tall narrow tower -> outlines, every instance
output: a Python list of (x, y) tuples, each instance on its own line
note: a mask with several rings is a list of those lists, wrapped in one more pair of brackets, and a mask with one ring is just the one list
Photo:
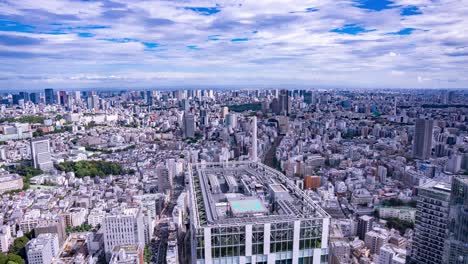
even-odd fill
[(252, 159), (253, 162), (257, 162), (257, 117), (255, 116), (253, 117), (252, 118), (251, 124), (252, 126), (252, 151), (251, 155)]

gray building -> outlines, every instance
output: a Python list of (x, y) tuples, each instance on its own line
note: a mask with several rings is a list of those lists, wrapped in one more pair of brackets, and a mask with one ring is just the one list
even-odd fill
[(194, 138), (195, 136), (195, 119), (193, 114), (186, 112), (185, 111), (183, 119), (184, 131), (184, 137), (187, 138)]
[(458, 176), (453, 178), (452, 183), (451, 190), (450, 209), (448, 227), (448, 238), (446, 242), (445, 256), (444, 263), (457, 263), (464, 264), (468, 263), (468, 176)]
[(214, 163), (192, 164), (188, 167), (187, 176), (189, 183), (190, 196), (191, 250), (192, 263), (260, 263), (271, 264), (275, 263), (309, 264), (328, 263), (328, 244), (330, 216), (309, 197), (283, 174), (260, 163), (252, 162), (231, 162), (227, 163)]
[(417, 201), (417, 208), (411, 258), (415, 263), (436, 264), (443, 263), (442, 258), (444, 251), (444, 242), (447, 237), (447, 225), (449, 213), (450, 191), (451, 193), (450, 185), (431, 181), (418, 188)]
[(434, 121), (432, 120), (421, 119), (417, 119), (415, 125), (415, 131), (413, 141), (413, 157), (424, 160), (429, 158), (431, 155), (432, 145), (433, 131)]
[(27, 258), (29, 264), (48, 264), (52, 263), (52, 259), (58, 255), (59, 251), (59, 240), (57, 234), (48, 233), (46, 234), (41, 234), (36, 238), (28, 242), (26, 246)]

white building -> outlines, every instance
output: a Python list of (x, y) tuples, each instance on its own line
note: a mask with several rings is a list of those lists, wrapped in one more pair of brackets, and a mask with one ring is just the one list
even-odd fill
[(409, 221), (414, 222), (415, 220), (416, 210), (415, 208), (403, 207), (381, 207), (383, 208), (379, 208), (379, 217), (382, 218), (397, 218), (401, 220)]
[(52, 263), (52, 259), (58, 255), (59, 249), (59, 245), (58, 234), (47, 233), (45, 234), (40, 234), (37, 238), (33, 239), (27, 243), (26, 247), (27, 255), (27, 259), (29, 264), (48, 264)]
[(390, 244), (384, 244), (380, 249), (380, 253), (377, 264), (402, 264), (406, 263), (406, 250), (402, 249)]
[(88, 224), (89, 224), (94, 227), (101, 225), (106, 215), (104, 211), (99, 208), (96, 208), (92, 209), (88, 216)]
[(36, 140), (31, 140), (31, 153), (34, 166), (36, 168), (46, 171), (53, 169), (53, 165), (50, 152), (50, 143), (48, 139), (34, 139)]
[(23, 187), (23, 182), (22, 177), (17, 174), (10, 174), (9, 172), (2, 170), (0, 170), (0, 194), (10, 191), (15, 190), (21, 190)]
[(4, 226), (0, 226), (0, 252), (4, 253), (7, 252), (8, 252), (11, 241), (11, 230), (9, 225), (2, 225)]
[(117, 246), (113, 249), (112, 254), (111, 260), (110, 260), (109, 264), (143, 264), (143, 251), (141, 246), (137, 245), (129, 245), (127, 246)]
[(144, 223), (143, 216), (141, 208), (123, 208), (110, 213), (105, 217), (103, 222), (104, 234), (104, 244), (107, 257), (109, 257), (116, 246), (135, 245), (139, 245), (143, 248), (145, 244)]

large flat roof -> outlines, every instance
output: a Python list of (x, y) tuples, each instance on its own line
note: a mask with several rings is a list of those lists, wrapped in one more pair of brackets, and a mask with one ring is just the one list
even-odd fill
[(228, 162), (226, 163), (204, 163), (190, 164), (187, 172), (190, 185), (191, 213), (195, 226), (218, 226), (292, 221), (300, 219), (306, 219), (329, 218), (328, 214), (290, 180), (285, 175), (263, 164), (255, 162)]

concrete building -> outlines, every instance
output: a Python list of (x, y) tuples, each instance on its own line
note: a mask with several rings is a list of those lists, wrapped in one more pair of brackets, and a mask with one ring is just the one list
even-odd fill
[(184, 137), (187, 138), (194, 138), (195, 136), (195, 119), (193, 114), (186, 112), (185, 111), (183, 119)]
[(139, 245), (143, 249), (145, 245), (144, 224), (141, 208), (120, 208), (108, 214), (103, 221), (104, 233), (104, 243), (106, 256), (109, 260), (116, 246)]
[(48, 171), (52, 169), (53, 169), (53, 164), (51, 159), (50, 148), (50, 144), (49, 139), (32, 139), (31, 142), (31, 153), (34, 167), (40, 169), (44, 171)]
[(17, 174), (12, 174), (7, 171), (1, 171), (0, 169), (0, 194), (4, 193), (5, 192), (16, 190), (21, 190), (23, 187), (23, 181), (22, 177)]
[[(213, 163), (193, 164), (188, 168), (187, 175), (189, 182), (190, 197), (191, 251), (192, 263), (290, 263), (294, 264), (305, 263), (324, 263), (328, 257), (328, 234), (330, 219), (329, 215), (322, 209), (308, 196), (283, 174), (260, 163), (248, 162), (231, 162), (227, 163)], [(218, 184), (229, 185), (218, 189)]]
[(468, 263), (468, 176), (458, 176), (453, 178), (452, 182), (451, 191), (450, 208), (448, 229), (449, 235), (446, 241), (444, 259), (444, 263)]
[(251, 121), (252, 137), (252, 148), (251, 161), (256, 162), (257, 162), (258, 158), (258, 152), (257, 147), (258, 149), (257, 134), (257, 118), (258, 117), (254, 116)]
[(417, 118), (415, 126), (415, 131), (413, 141), (413, 157), (424, 160), (429, 158), (431, 156), (432, 142), (433, 134), (434, 120), (418, 119)]
[(406, 262), (406, 250), (395, 246), (390, 244), (385, 244), (380, 248), (380, 252), (377, 264), (405, 264)]
[(11, 241), (12, 243), (11, 229), (9, 225), (2, 225), (4, 226), (0, 226), (0, 251), (1, 253), (5, 253), (8, 252)]
[(144, 263), (143, 252), (143, 248), (139, 245), (128, 245), (124, 246), (117, 246), (113, 249), (112, 254), (111, 261), (110, 259), (109, 264), (142, 264)]
[(29, 241), (26, 246), (27, 258), (29, 264), (48, 264), (52, 263), (53, 258), (56, 257), (59, 251), (59, 240), (57, 234), (46, 233), (48, 234), (41, 234), (36, 238)]
[(364, 216), (360, 216), (358, 220), (357, 230), (357, 234), (359, 238), (359, 239), (364, 240), (365, 238), (365, 234), (371, 230), (372, 230), (374, 219), (373, 217), (366, 215), (362, 215)]
[(48, 105), (54, 104), (55, 102), (55, 97), (54, 90), (52, 89), (45, 89), (45, 103)]
[(411, 257), (416, 263), (422, 263), (431, 264), (442, 263), (442, 258), (444, 251), (444, 242), (447, 237), (447, 225), (449, 213), (450, 190), (450, 186), (446, 184), (431, 181), (418, 188), (416, 217)]

